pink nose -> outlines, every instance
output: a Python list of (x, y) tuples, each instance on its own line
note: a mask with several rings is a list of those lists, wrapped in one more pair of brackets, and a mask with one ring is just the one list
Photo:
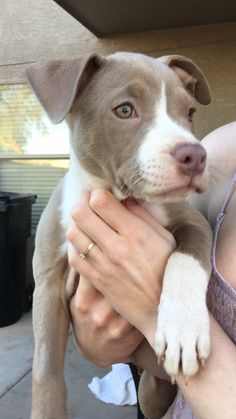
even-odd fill
[(199, 144), (189, 144), (185, 145), (181, 145), (174, 150), (173, 156), (178, 162), (181, 169), (185, 174), (194, 176), (194, 175), (203, 173), (206, 165), (206, 152), (204, 148)]

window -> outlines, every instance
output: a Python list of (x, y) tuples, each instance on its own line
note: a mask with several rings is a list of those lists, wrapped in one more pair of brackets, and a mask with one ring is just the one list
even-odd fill
[(35, 230), (37, 224), (41, 213), (47, 202), (52, 191), (67, 169), (69, 160), (69, 131), (65, 122), (55, 126), (51, 124), (38, 101), (28, 85), (24, 84), (13, 84), (11, 85), (0, 85), (0, 191), (37, 194), (38, 198), (32, 209), (32, 229)]

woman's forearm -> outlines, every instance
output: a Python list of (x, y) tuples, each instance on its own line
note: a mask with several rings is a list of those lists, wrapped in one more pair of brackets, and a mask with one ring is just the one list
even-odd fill
[(190, 405), (195, 415), (199, 419), (234, 419), (236, 416), (236, 351), (235, 346), (227, 336), (213, 317), (211, 317), (211, 328), (212, 350), (209, 359), (207, 360), (205, 368), (200, 371), (196, 376), (190, 379), (186, 386), (183, 375), (179, 374), (177, 378), (177, 382), (186, 400)]

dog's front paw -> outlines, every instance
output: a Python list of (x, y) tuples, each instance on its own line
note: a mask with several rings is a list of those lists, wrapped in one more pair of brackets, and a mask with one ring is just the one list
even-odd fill
[(181, 369), (185, 377), (189, 377), (195, 375), (199, 368), (199, 360), (203, 366), (205, 361), (209, 357), (210, 348), (209, 319), (206, 307), (203, 305), (196, 307), (196, 311), (190, 304), (181, 308), (181, 304), (170, 305), (171, 303), (167, 301), (163, 301), (158, 313), (158, 317), (157, 330), (155, 338), (155, 349), (159, 362), (164, 361), (164, 366), (167, 373), (174, 378)]
[[(209, 319), (208, 312), (205, 301), (206, 285), (207, 285), (206, 274), (200, 264), (193, 266), (193, 261), (191, 261), (192, 270), (191, 275), (185, 263), (185, 268), (183, 269), (175, 263), (175, 271), (167, 269), (164, 279), (163, 289), (158, 310), (157, 328), (154, 346), (158, 359), (159, 363), (163, 361), (166, 372), (173, 378), (181, 371), (186, 378), (196, 374), (199, 368), (199, 361), (203, 366), (210, 353), (210, 340)], [(184, 262), (190, 262), (188, 259)]]

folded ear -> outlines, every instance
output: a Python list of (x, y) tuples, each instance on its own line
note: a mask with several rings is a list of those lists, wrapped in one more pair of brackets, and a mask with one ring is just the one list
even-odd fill
[(72, 59), (67, 59), (48, 61), (41, 61), (31, 64), (26, 70), (27, 77), (36, 95), (53, 123), (59, 123), (65, 118), (70, 111), (75, 99), (89, 82), (94, 74), (102, 64), (103, 59), (95, 54), (89, 56)]
[(209, 86), (207, 81), (204, 75), (197, 65), (190, 59), (183, 56), (175, 55), (170, 55), (158, 58), (158, 60), (168, 65), (176, 73), (183, 83), (186, 89), (199, 103), (206, 105), (211, 102), (211, 98)]

